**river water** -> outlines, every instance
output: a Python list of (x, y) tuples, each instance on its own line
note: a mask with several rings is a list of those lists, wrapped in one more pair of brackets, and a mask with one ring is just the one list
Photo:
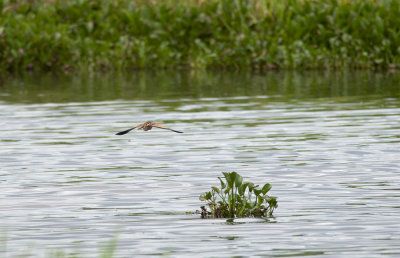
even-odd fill
[[(400, 73), (348, 72), (281, 72), (264, 74), (182, 72), (137, 72), (129, 74), (80, 75), (25, 75), (0, 77), (0, 218), (0, 257), (59, 257), (64, 254), (73, 257), (100, 257), (115, 248), (115, 257), (136, 257), (149, 255), (183, 257), (190, 255), (198, 257), (254, 256), (273, 257), (301, 256), (330, 257), (399, 257), (400, 251)], [(217, 177), (228, 171), (237, 171), (247, 180), (260, 184), (272, 183), (271, 195), (278, 197), (278, 207), (270, 219), (200, 219), (199, 215), (190, 215), (185, 212), (198, 210), (202, 204), (197, 197), (219, 183)], [(114, 134), (149, 119), (185, 133), (181, 134), (155, 128), (150, 131), (134, 131), (121, 137)]]

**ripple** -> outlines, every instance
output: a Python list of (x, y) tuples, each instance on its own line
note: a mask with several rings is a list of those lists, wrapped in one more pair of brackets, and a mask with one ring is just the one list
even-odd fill
[[(287, 256), (323, 255), (363, 257), (398, 254), (399, 189), (398, 130), (400, 111), (398, 99), (391, 99), (391, 108), (377, 108), (374, 103), (344, 103), (315, 100), (272, 103), (270, 97), (252, 97), (205, 98), (162, 101), (109, 101), (105, 102), (2, 105), (2, 121), (0, 147), (0, 188), (3, 199), (0, 214), (7, 238), (7, 252), (18, 255), (21, 246), (32, 246), (33, 250), (40, 252), (50, 248), (71, 248), (71, 243), (82, 243), (80, 251), (89, 256), (97, 251), (99, 242), (106, 243), (116, 234), (118, 239), (117, 256), (130, 257), (134, 246), (135, 255), (167, 254), (173, 256), (195, 255), (208, 256)], [(185, 212), (200, 209), (199, 195), (218, 183), (217, 177), (224, 171), (238, 171), (247, 179), (260, 184), (268, 182), (273, 186), (271, 193), (278, 197), (279, 207), (272, 219), (201, 220), (198, 215), (185, 215)], [(133, 117), (136, 122), (156, 118), (186, 132), (178, 135), (165, 130), (135, 131), (120, 138), (113, 133), (133, 124)]]

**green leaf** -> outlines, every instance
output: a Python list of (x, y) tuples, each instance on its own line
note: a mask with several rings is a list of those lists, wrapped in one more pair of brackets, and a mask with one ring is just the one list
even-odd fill
[(253, 189), (254, 192), (256, 196), (259, 196), (262, 191), (258, 189)]
[(220, 177), (218, 177), (219, 181), (220, 179), (221, 189), (223, 189), (227, 186), (226, 185)]
[(228, 182), (230, 178), (230, 172), (222, 172), (224, 176), (227, 181)]
[(270, 207), (272, 208), (276, 208), (278, 206), (277, 203), (277, 197), (270, 196), (269, 198), (271, 199), (268, 201), (267, 201)]
[(251, 210), (255, 208), (256, 207), (256, 203), (254, 202), (249, 202), (247, 205), (248, 209)]
[(215, 186), (211, 187), (215, 192), (219, 193), (219, 188)]
[(231, 174), (233, 173), (223, 172), (223, 174), (226, 180), (227, 184), (229, 188), (232, 188), (233, 186), (234, 179), (231, 178)]
[(239, 187), (238, 191), (239, 195), (243, 196), (245, 192), (247, 187), (248, 187), (249, 183), (250, 182), (245, 182)]
[(254, 183), (250, 182), (248, 182), (248, 188), (250, 193), (253, 191), (254, 187)]
[(268, 183), (264, 185), (262, 189), (262, 193), (265, 195), (272, 187), (271, 184)]
[(243, 177), (237, 173), (235, 171), (235, 185), (236, 187), (240, 187), (242, 185)]
[(212, 196), (211, 192), (206, 192), (204, 196), (204, 197), (206, 200), (210, 200)]
[(258, 208), (264, 201), (264, 198), (261, 196), (256, 197), (258, 198), (257, 204)]
[(243, 205), (239, 210), (237, 215), (238, 217), (242, 217), (243, 215), (243, 213), (246, 207), (246, 205)]
[(229, 193), (232, 188), (231, 187), (227, 187), (229, 188), (225, 189), (224, 193), (227, 194)]
[(235, 172), (231, 172), (229, 176), (230, 177), (230, 181), (229, 184), (230, 182), (230, 187), (233, 187), (234, 182), (235, 183), (237, 175), (239, 175)]

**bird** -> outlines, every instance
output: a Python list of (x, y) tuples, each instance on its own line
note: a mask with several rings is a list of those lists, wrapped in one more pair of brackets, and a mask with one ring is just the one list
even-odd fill
[(169, 130), (178, 133), (183, 133), (183, 132), (171, 129), (164, 126), (162, 126), (152, 122), (153, 121), (147, 121), (147, 122), (140, 124), (137, 125), (131, 128), (124, 131), (122, 131), (115, 134), (118, 135), (123, 135), (128, 133), (132, 130), (136, 128), (136, 129), (141, 130), (148, 131), (150, 130), (154, 127), (158, 128), (163, 129)]

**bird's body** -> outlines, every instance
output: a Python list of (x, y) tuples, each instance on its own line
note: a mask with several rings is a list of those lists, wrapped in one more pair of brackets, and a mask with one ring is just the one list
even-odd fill
[(136, 126), (137, 129), (140, 130), (148, 131), (151, 130), (154, 124), (150, 121), (146, 122), (142, 124)]
[(116, 133), (116, 135), (123, 135), (128, 133), (132, 130), (136, 128), (136, 129), (141, 130), (148, 131), (152, 129), (154, 127), (158, 128), (163, 129), (169, 130), (178, 133), (182, 133), (184, 132), (177, 131), (160, 125), (156, 124), (151, 121), (147, 121), (147, 122), (137, 125), (127, 130)]

